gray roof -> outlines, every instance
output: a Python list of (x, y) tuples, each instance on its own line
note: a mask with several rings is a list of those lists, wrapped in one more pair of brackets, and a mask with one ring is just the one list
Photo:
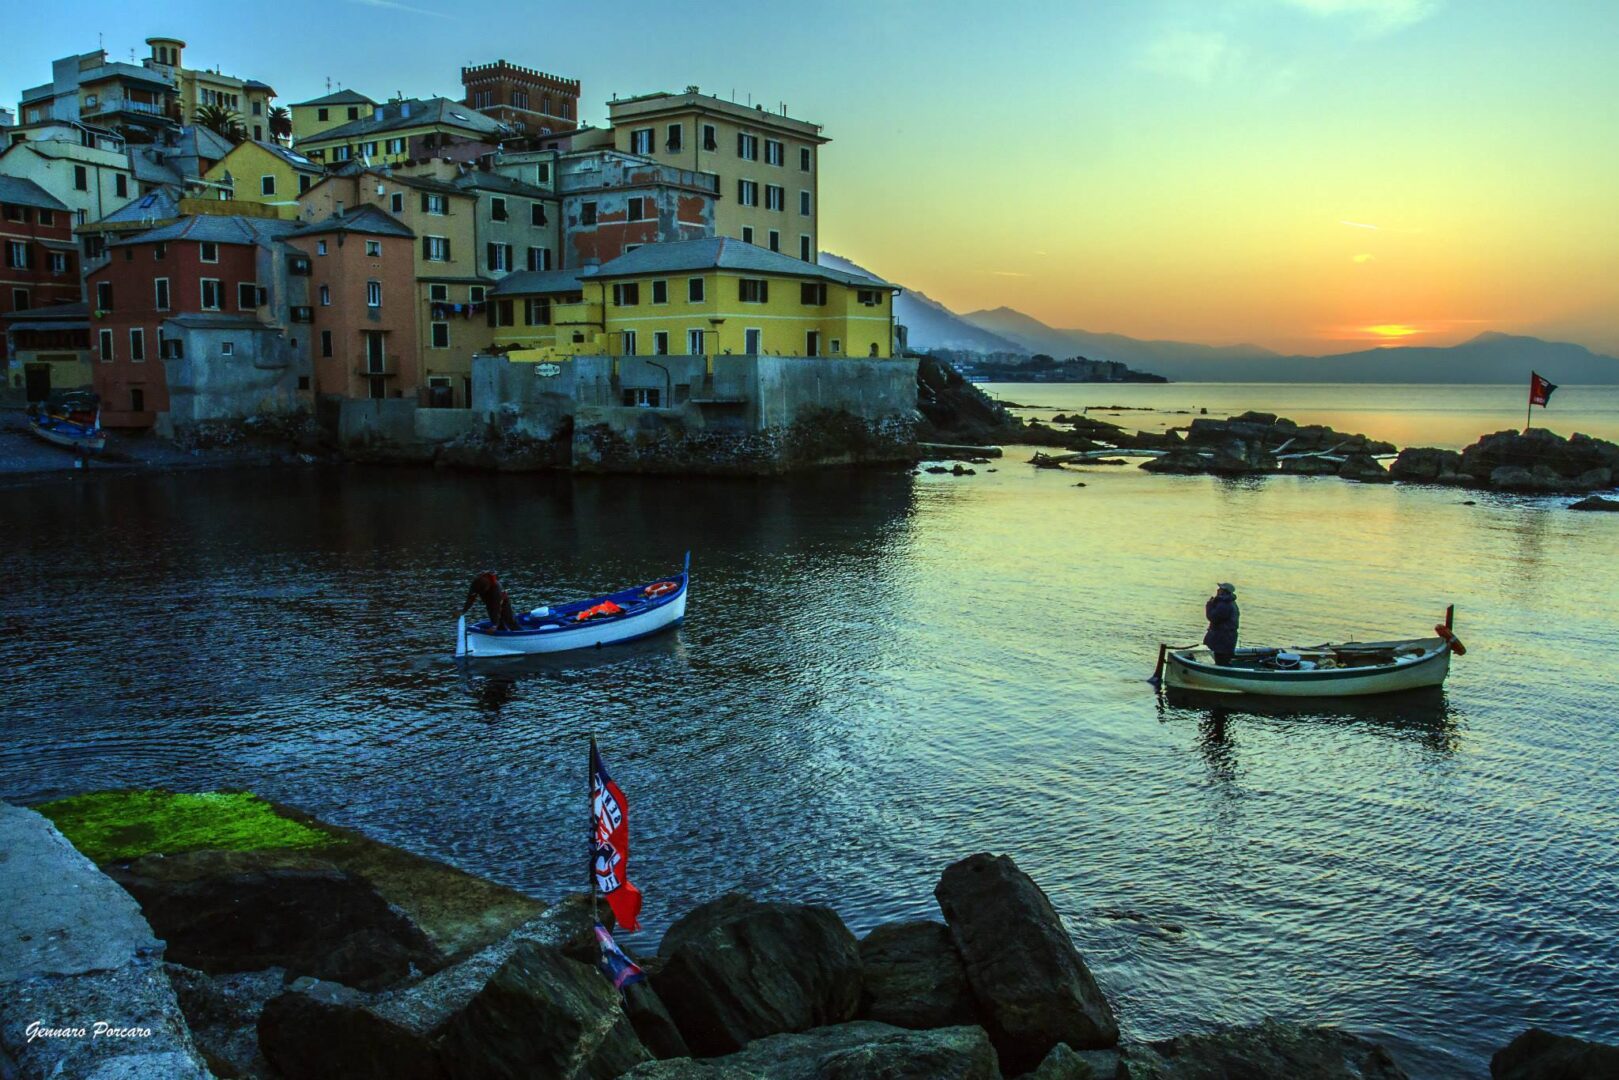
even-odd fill
[[(505, 132), (504, 126), (464, 104), (445, 98), (429, 98), (386, 103), (377, 106), (377, 111), (370, 117), (364, 117), (319, 134), (306, 137), (305, 142), (323, 142), (334, 140), (362, 138), (395, 130), (437, 123), (459, 127), (478, 134), (501, 134)], [(409, 117), (401, 114), (407, 105), (410, 111)]]
[(179, 200), (183, 197), (178, 187), (166, 185), (142, 196), (98, 220), (95, 225), (136, 223), (150, 219), (156, 221), (173, 219), (179, 217)]
[(583, 277), (591, 276), (587, 271), (553, 270), (549, 271), (518, 271), (505, 276), (491, 291), (491, 295), (530, 295), (581, 292), (583, 288)]
[(81, 329), (87, 326), (88, 306), (85, 301), (18, 310), (8, 313), (6, 317), (15, 329)]
[(348, 89), (344, 89), (333, 92), (321, 97), (302, 102), (294, 103), (294, 107), (357, 104), (376, 104), (373, 100), (355, 91)]
[(185, 313), (165, 318), (163, 322), (191, 329), (239, 329), (273, 331), (279, 329), (248, 314), (218, 313)]
[(475, 170), (458, 177), (452, 182), (456, 188), (492, 191), (522, 196), (534, 199), (558, 199), (555, 194), (545, 189), (492, 171)]
[(209, 128), (193, 125), (181, 129), (181, 133), (176, 145), (186, 151), (194, 152), (196, 156), (218, 161), (231, 151), (237, 144)]
[(194, 215), (149, 231), (113, 241), (109, 246), (185, 240), (203, 242), (267, 245), (273, 241), (285, 238), (300, 227), (296, 221), (228, 215)]
[(131, 147), (129, 153), (132, 171), (136, 179), (144, 183), (175, 184), (183, 183), (184, 178), (180, 171), (163, 159), (163, 149), (149, 146)]
[(258, 140), (247, 140), (253, 144), (271, 153), (296, 169), (304, 172), (323, 173), (325, 169), (321, 165), (298, 153), (273, 142)]
[(694, 240), (648, 244), (607, 262), (598, 268), (595, 276), (604, 278), (718, 269), (799, 277), (816, 277), (854, 287), (898, 288), (879, 279), (816, 265), (737, 239), (725, 237), (711, 237)]
[(0, 203), (34, 207), (56, 211), (67, 211), (68, 207), (31, 180), (24, 178), (0, 175)]
[(298, 228), (295, 235), (300, 236), (346, 232), (383, 236), (412, 238), (416, 235), (411, 229), (376, 206), (365, 205), (343, 215), (333, 214), (321, 220), (309, 223)]

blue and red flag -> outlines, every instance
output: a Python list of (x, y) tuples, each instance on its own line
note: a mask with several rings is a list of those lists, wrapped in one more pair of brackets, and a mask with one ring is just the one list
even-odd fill
[(600, 949), (599, 969), (612, 983), (616, 989), (623, 990), (626, 986), (645, 979), (645, 974), (617, 945), (610, 933), (601, 923), (595, 923), (594, 930)]
[(1537, 405), (1547, 407), (1551, 394), (1559, 387), (1532, 370), (1529, 401), (1531, 406)]
[(622, 791), (607, 773), (592, 738), (591, 745), (592, 838), (592, 870), (596, 891), (606, 899), (619, 926), (629, 932), (639, 929), (638, 916), (642, 903), (641, 892), (627, 880), (628, 848), (627, 802)]

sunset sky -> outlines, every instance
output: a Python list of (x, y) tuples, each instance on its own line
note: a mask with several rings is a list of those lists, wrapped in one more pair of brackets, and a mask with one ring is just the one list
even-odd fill
[(814, 3), (450, 3), (445, 0), (288, 0), (267, 16), (213, 3), (24, 5), (10, 15), (0, 62), (0, 102), (48, 79), (51, 58), (96, 48), (98, 31), (116, 58), (160, 32), (188, 40), (187, 61), (271, 82), (282, 105), (324, 93), (327, 77), (375, 96), (458, 94), (460, 65), (503, 58), (583, 80), (582, 119), (601, 122), (607, 97), (695, 85), (826, 125), (821, 194), (822, 246), (960, 311), (1008, 304), (1055, 326), (1223, 344), (1247, 341), (1286, 351), (1343, 351), (1374, 342), (1449, 344), (1491, 329), (1569, 340), (1619, 355), (1619, 2), (1610, 0), (1134, 0), (970, 3), (818, 0)]

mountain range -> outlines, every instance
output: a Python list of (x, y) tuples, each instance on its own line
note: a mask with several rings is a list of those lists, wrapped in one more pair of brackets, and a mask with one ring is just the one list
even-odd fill
[[(1055, 328), (1008, 306), (959, 314), (921, 293), (904, 290), (895, 302), (896, 321), (907, 327), (912, 349), (947, 349), (982, 352), (1044, 353), (1061, 359), (1074, 356), (1115, 361), (1177, 381), (1240, 382), (1513, 383), (1525, 380), (1532, 369), (1555, 382), (1570, 384), (1619, 384), (1619, 358), (1598, 354), (1580, 345), (1488, 331), (1454, 346), (1388, 346), (1330, 355), (1285, 355), (1251, 344), (1216, 346), (1174, 341), (1137, 339), (1118, 334)], [(820, 263), (837, 269), (881, 277), (849, 260), (823, 252)]]

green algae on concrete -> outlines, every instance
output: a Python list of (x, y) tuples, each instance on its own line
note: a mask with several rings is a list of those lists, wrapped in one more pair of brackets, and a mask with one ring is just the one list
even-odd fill
[(51, 820), (76, 848), (98, 864), (124, 861), (155, 853), (170, 854), (198, 850), (322, 849), (345, 841), (316, 826), (285, 817), (267, 802), (248, 792), (174, 793), (158, 789), (93, 793), (61, 799), (33, 808)]

